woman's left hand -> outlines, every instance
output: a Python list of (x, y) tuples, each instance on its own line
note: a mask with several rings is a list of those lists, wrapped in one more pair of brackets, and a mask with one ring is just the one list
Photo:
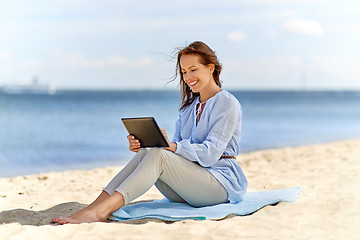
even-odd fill
[(165, 149), (170, 151), (175, 152), (177, 148), (177, 144), (173, 142), (170, 142), (169, 140), (165, 129), (160, 128), (162, 133), (163, 134), (165, 138), (168, 143), (169, 147), (164, 147)]

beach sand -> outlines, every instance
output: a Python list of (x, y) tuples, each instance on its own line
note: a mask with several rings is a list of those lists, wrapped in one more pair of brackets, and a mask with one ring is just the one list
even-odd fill
[[(120, 166), (86, 170), (55, 172), (10, 178), (0, 178), (0, 236), (1, 240), (10, 239), (155, 239), (301, 239), (360, 239), (360, 139), (323, 144), (257, 151), (239, 155), (238, 160), (248, 178), (250, 191), (300, 187), (304, 188), (300, 197), (293, 203), (281, 203), (275, 206), (268, 206), (249, 216), (231, 216), (219, 221), (206, 220), (202, 221), (189, 220), (172, 223), (152, 219), (125, 223), (114, 222), (73, 225), (58, 225), (50, 224), (50, 218), (58, 216), (66, 216), (90, 203), (101, 191), (106, 184), (121, 168)], [(156, 188), (152, 188), (136, 201), (163, 198)]]

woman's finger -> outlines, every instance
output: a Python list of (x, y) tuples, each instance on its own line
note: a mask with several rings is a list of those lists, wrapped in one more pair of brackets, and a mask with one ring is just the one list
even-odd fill
[(130, 135), (127, 136), (129, 143), (129, 150), (134, 152), (138, 152), (141, 148), (141, 144), (139, 140), (134, 137), (136, 136)]
[(137, 140), (130, 140), (129, 143), (129, 145), (140, 145), (140, 142)]
[(160, 129), (165, 138), (167, 139), (167, 135), (166, 130), (161, 128), (162, 129)]
[(142, 148), (138, 147), (129, 147), (129, 150), (135, 152), (137, 152)]

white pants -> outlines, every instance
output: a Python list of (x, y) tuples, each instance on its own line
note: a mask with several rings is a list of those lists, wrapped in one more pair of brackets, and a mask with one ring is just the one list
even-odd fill
[(142, 148), (133, 158), (110, 182), (104, 189), (110, 195), (116, 191), (122, 194), (125, 201), (125, 205), (129, 203), (136, 198), (140, 196), (150, 189), (154, 184), (165, 197), (172, 201), (181, 202), (186, 202), (191, 205), (196, 207), (207, 206), (227, 202), (227, 192), (220, 182), (205, 169), (198, 164), (162, 148), (154, 148), (148, 149)]

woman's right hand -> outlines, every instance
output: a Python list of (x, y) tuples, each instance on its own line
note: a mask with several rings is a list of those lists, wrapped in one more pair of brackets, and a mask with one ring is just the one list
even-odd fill
[(141, 149), (141, 145), (138, 139), (136, 139), (133, 135), (129, 135), (127, 136), (129, 143), (129, 147), (130, 151), (136, 152), (136, 153)]

